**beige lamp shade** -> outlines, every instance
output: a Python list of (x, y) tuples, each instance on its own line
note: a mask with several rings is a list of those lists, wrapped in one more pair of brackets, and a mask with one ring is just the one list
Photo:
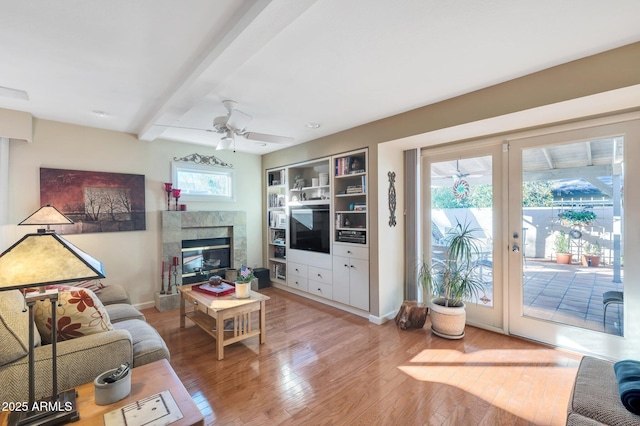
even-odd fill
[(50, 225), (73, 224), (74, 222), (58, 210), (53, 206), (48, 204), (40, 208), (17, 225)]
[(104, 268), (101, 262), (79, 249), (56, 233), (39, 233), (35, 234), (28, 234), (0, 255), (0, 289), (5, 289), (65, 283), (89, 279), (104, 278)]

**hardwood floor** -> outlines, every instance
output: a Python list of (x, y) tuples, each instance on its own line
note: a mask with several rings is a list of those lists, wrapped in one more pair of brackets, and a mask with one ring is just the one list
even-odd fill
[(267, 341), (260, 346), (258, 336), (226, 347), (224, 360), (216, 361), (214, 340), (188, 320), (186, 329), (179, 329), (179, 310), (160, 313), (154, 308), (143, 311), (148, 320), (163, 336), (171, 352), (171, 364), (205, 417), (205, 423), (211, 425), (333, 425), (564, 425), (568, 400), (581, 356), (468, 326), (463, 340), (451, 341), (432, 335), (429, 320), (422, 330), (399, 330), (393, 321), (380, 326), (367, 320), (274, 288), (260, 290), (271, 298), (267, 303)]

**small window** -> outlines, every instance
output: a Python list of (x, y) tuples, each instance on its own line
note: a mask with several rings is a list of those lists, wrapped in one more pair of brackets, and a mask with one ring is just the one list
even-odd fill
[(172, 162), (172, 172), (174, 187), (181, 190), (181, 199), (188, 201), (235, 201), (235, 186), (234, 171), (227, 168), (218, 167), (193, 164), (184, 164), (177, 162)]

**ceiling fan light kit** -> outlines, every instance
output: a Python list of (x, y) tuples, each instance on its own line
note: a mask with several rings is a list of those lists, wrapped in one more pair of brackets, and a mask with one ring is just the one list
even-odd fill
[(216, 148), (216, 150), (226, 150), (230, 148), (232, 143), (234, 140), (232, 136), (227, 135), (220, 140)]

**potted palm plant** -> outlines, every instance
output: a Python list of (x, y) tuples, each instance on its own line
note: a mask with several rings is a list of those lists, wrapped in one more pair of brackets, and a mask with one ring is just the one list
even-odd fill
[(471, 228), (469, 223), (462, 224), (458, 221), (456, 225), (447, 232), (444, 239), (446, 250), (444, 260), (434, 260), (430, 263), (423, 261), (418, 265), (418, 279), (426, 294), (432, 295), (431, 304), (431, 313), (432, 331), (438, 336), (451, 339), (463, 338), (466, 319), (465, 302), (476, 298), (483, 289), (483, 281), (477, 267), (477, 263), (479, 252), (479, 240), (473, 234), (481, 229)]
[(556, 263), (561, 264), (572, 264), (572, 254), (570, 251), (570, 246), (569, 235), (564, 231), (559, 231), (556, 235), (554, 241), (554, 248), (556, 255)]

